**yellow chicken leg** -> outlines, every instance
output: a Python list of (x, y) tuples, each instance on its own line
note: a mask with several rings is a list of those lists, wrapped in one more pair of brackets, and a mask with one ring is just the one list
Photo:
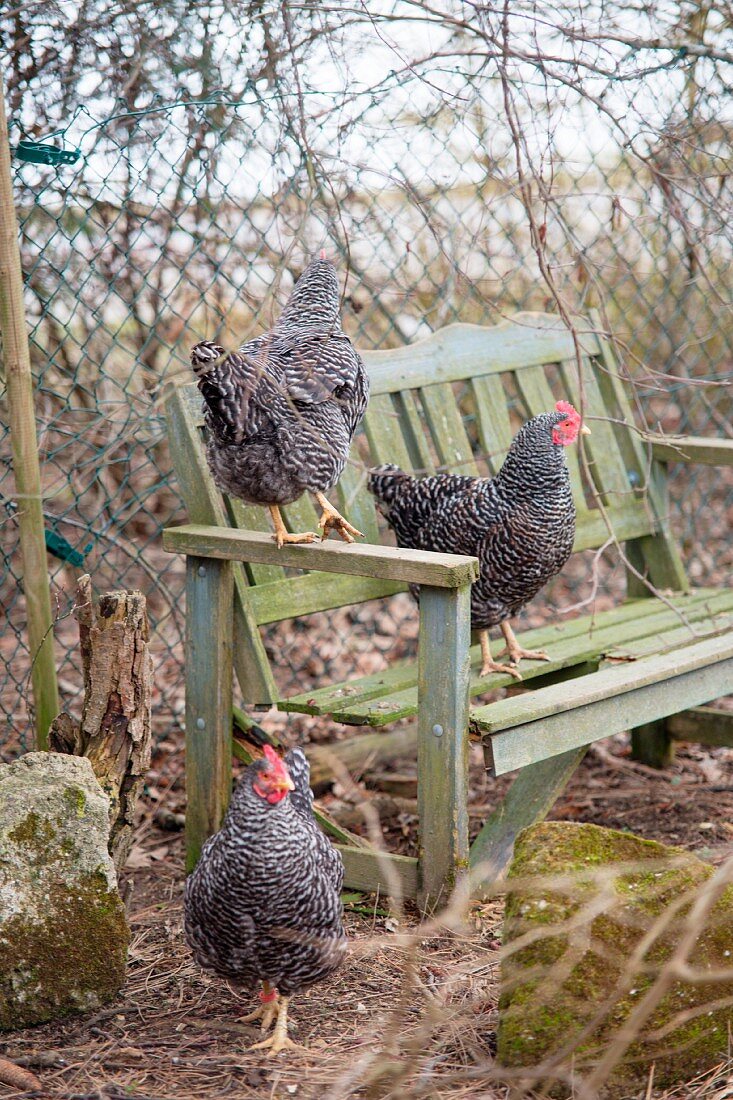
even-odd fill
[(268, 505), (275, 531), (273, 537), (277, 544), (279, 550), (286, 544), (294, 544), (313, 543), (318, 539), (318, 535), (314, 532), (294, 533), (290, 533), (286, 530), (278, 505)]
[(322, 509), (322, 513), (319, 523), (322, 532), (321, 539), (326, 539), (331, 530), (335, 529), (341, 538), (348, 543), (353, 543), (356, 537), (364, 537), (362, 533), (349, 523), (340, 514), (329, 502), (322, 493), (316, 491), (315, 496)]
[(270, 1037), (250, 1047), (250, 1051), (268, 1049), (268, 1057), (274, 1057), (284, 1049), (292, 1048), (297, 1050), (297, 1044), (288, 1037), (287, 1030), (287, 1012), (289, 997), (280, 997), (278, 1001), (277, 1018), (274, 1031)]
[(504, 665), (494, 660), (491, 655), (489, 635), (488, 630), (483, 630), (479, 632), (479, 638), (481, 647), (482, 661), (481, 676), (486, 676), (492, 673), (498, 673), (507, 674), (519, 680), (523, 678), (516, 668), (511, 665)]
[(527, 650), (520, 646), (508, 621), (503, 621), (500, 626), (506, 642), (506, 651), (512, 664), (515, 665), (522, 659), (528, 659), (546, 661), (552, 660), (545, 651), (537, 651)]

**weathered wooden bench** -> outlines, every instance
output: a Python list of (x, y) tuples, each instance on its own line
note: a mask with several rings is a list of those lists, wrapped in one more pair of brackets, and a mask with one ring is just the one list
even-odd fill
[[(369, 411), (337, 495), (347, 517), (366, 533), (366, 542), (350, 546), (336, 541), (277, 550), (270, 536), (266, 510), (221, 497), (210, 478), (203, 453), (200, 398), (194, 385), (173, 390), (166, 403), (172, 456), (191, 524), (164, 531), (164, 547), (187, 557), (186, 704), (189, 865), (195, 862), (202, 840), (219, 826), (231, 787), (232, 664), (245, 702), (377, 727), (417, 714), (419, 860), (389, 856), (406, 894), (436, 900), (470, 864), (488, 865), (487, 875), (506, 865), (517, 831), (546, 814), (592, 741), (632, 728), (636, 754), (660, 766), (668, 759), (674, 730), (665, 719), (733, 691), (733, 590), (690, 589), (669, 525), (666, 462), (733, 464), (733, 442), (688, 438), (646, 438), (634, 427), (633, 388), (608, 344), (587, 320), (578, 322), (578, 343), (554, 316), (525, 313), (493, 328), (455, 324), (409, 347), (364, 354), (373, 387)], [(365, 489), (365, 467), (391, 460), (412, 471), (496, 472), (521, 421), (552, 408), (559, 396), (573, 400), (593, 427), (583, 456), (572, 446), (567, 453), (578, 515), (575, 551), (603, 547), (611, 537), (624, 544), (628, 562), (626, 602), (614, 609), (526, 631), (521, 644), (548, 649), (551, 662), (522, 662), (525, 691), (484, 706), (469, 701), (512, 682), (506, 675), (478, 676), (479, 647), (470, 645), (469, 595), (477, 560), (382, 546), (373, 500)], [(392, 595), (410, 582), (421, 584), (418, 660), (396, 662), (386, 671), (281, 699), (261, 636), (263, 625)], [(481, 740), (491, 775), (519, 772), (503, 804), (488, 818), (469, 853), (467, 793), (468, 736)], [(345, 845), (347, 884), (363, 887), (386, 882), (376, 852)], [(309, 498), (283, 510), (290, 529), (308, 529), (318, 520)], [(700, 722), (695, 739), (720, 744), (720, 731)], [(663, 595), (656, 598), (641, 578), (648, 579)], [(682, 724), (689, 740), (691, 719)]]

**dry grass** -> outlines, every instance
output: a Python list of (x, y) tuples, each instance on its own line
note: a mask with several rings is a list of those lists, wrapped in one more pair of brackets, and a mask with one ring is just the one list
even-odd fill
[[(493, 1062), (502, 912), (501, 900), (474, 908), (460, 927), (424, 926), (412, 908), (396, 926), (381, 900), (365, 897), (346, 915), (351, 948), (347, 964), (329, 981), (293, 1001), (292, 1034), (305, 1048), (273, 1061), (247, 1050), (259, 1036), (253, 1027), (236, 1022), (253, 1004), (194, 966), (181, 935), (181, 899), (183, 879), (182, 838), (156, 829), (151, 813), (156, 802), (150, 796), (124, 883), (132, 929), (128, 981), (117, 1002), (96, 1014), (2, 1036), (0, 1054), (21, 1061), (40, 1076), (48, 1100), (145, 1100), (212, 1100), (216, 1097), (339, 1100), (351, 1097), (418, 1100), (507, 1097), (507, 1086)], [(622, 739), (615, 739), (607, 750), (590, 754), (555, 810), (554, 816), (622, 827), (705, 852), (716, 863), (731, 853), (733, 809), (733, 751), (684, 748), (672, 770), (658, 774), (628, 760)], [(733, 1071), (725, 1064), (674, 1091), (675, 1100), (722, 1099), (733, 1094)], [(390, 847), (408, 849), (414, 845), (414, 824), (408, 817), (385, 830)], [(475, 810), (489, 808), (501, 788), (481, 783), (477, 769)], [(151, 785), (150, 795), (174, 810), (180, 805), (178, 781), (164, 791)], [(0, 1100), (23, 1095), (0, 1085)], [(649, 1097), (663, 1096), (652, 1088)]]
[[(366, 912), (346, 915), (351, 948), (347, 963), (327, 984), (310, 990), (293, 1002), (292, 1035), (305, 1048), (274, 1061), (247, 1050), (259, 1037), (255, 1027), (236, 1023), (252, 1006), (251, 999), (236, 994), (224, 983), (203, 974), (192, 961), (181, 934), (182, 846), (178, 837), (161, 846), (160, 835), (150, 837), (143, 848), (153, 865), (130, 875), (132, 936), (128, 981), (118, 1002), (95, 1015), (20, 1032), (8, 1038), (4, 1054), (36, 1068), (48, 1097), (146, 1097), (165, 1098), (336, 1097), (356, 1096), (363, 1083), (381, 1074), (394, 1077), (395, 1093), (384, 1078), (379, 1095), (404, 1095), (410, 1078), (421, 1096), (420, 1075), (436, 1082), (489, 1059), (493, 1039), (500, 908), (496, 903), (477, 912), (463, 932), (437, 930), (427, 938), (404, 945), (419, 922), (414, 912), (397, 927), (378, 904), (367, 901)], [(2, 1099), (21, 1095), (0, 1086)], [(464, 1031), (467, 1015), (474, 1023)]]

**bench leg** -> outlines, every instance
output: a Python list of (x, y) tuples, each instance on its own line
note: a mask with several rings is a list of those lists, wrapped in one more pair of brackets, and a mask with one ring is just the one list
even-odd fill
[(219, 828), (228, 803), (231, 789), (233, 571), (231, 562), (187, 556), (185, 664), (186, 686), (186, 866), (188, 872), (196, 865), (203, 842)]
[(420, 593), (420, 621), (418, 667), (418, 794), (420, 889), (418, 899), (422, 907), (429, 909), (446, 903), (458, 877), (468, 869), (468, 697), (470, 670), (470, 584), (457, 589), (433, 588), (422, 585)]
[(674, 743), (664, 718), (632, 729), (631, 734), (631, 754), (633, 759), (652, 767), (662, 769), (670, 765), (674, 758)]
[(472, 869), (481, 867), (480, 880), (473, 885), (472, 892), (480, 896), (482, 883), (488, 886), (503, 874), (512, 857), (515, 838), (522, 829), (544, 819), (564, 789), (586, 752), (586, 745), (526, 766), (518, 774), (503, 801), (486, 821), (471, 847), (470, 862)]

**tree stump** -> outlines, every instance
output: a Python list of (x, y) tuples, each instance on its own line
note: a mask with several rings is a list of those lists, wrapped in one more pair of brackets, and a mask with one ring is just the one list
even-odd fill
[(84, 574), (77, 583), (75, 615), (79, 628), (84, 681), (84, 698), (80, 724), (76, 725), (70, 715), (63, 712), (54, 720), (50, 732), (50, 747), (54, 751), (87, 757), (101, 786), (110, 799), (110, 852), (118, 872), (124, 864), (131, 846), (134, 811), (150, 761), (151, 731), (152, 662), (148, 645), (149, 633), (145, 597), (139, 592), (114, 592), (101, 595), (96, 615), (93, 607), (90, 576)]

